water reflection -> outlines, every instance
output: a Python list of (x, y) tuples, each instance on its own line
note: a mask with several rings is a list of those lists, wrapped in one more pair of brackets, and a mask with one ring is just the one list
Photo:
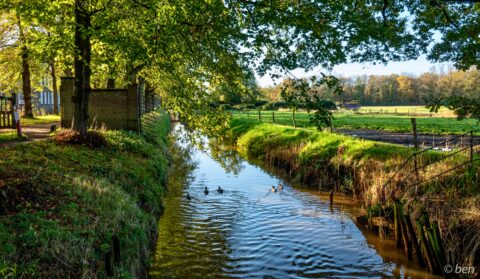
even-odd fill
[[(159, 232), (156, 250), (150, 274), (152, 278), (357, 278), (405, 276), (410, 275), (414, 278), (430, 278), (428, 274), (416, 268), (396, 251), (388, 241), (383, 241), (358, 229), (351, 217), (358, 208), (354, 206), (351, 199), (338, 197), (334, 206), (329, 206), (328, 198), (317, 191), (300, 190), (278, 176), (272, 175), (242, 159), (233, 150), (213, 149), (204, 152), (187, 145), (172, 147), (174, 154), (174, 164), (169, 175), (164, 215), (159, 219)], [(285, 189), (272, 194), (270, 187), (280, 182), (286, 185)], [(213, 190), (219, 186), (226, 190), (222, 195)], [(203, 194), (204, 186), (211, 190), (208, 195)], [(186, 199), (187, 191), (192, 198)]]

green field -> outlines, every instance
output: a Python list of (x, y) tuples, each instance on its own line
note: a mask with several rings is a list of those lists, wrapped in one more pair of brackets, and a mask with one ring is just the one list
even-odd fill
[(446, 116), (453, 117), (455, 116), (453, 112), (447, 108), (443, 107), (439, 109), (438, 113), (432, 113), (424, 106), (362, 106), (358, 112), (361, 113), (371, 113), (375, 114), (379, 113), (384, 114), (406, 114), (430, 116), (431, 115), (434, 117), (444, 117)]
[[(334, 113), (334, 128), (339, 129), (368, 129), (385, 131), (390, 132), (411, 132), (412, 128), (411, 123), (411, 116), (404, 115), (382, 114), (354, 114), (350, 113)], [(480, 129), (480, 124), (475, 119), (458, 120), (452, 117), (439, 117), (417, 116), (417, 128), (419, 133), (432, 134), (460, 134)], [(275, 116), (275, 123), (285, 125), (292, 125), (292, 113), (288, 111), (261, 111), (261, 121), (271, 123), (273, 122), (272, 112)], [(314, 127), (309, 122), (309, 117), (307, 112), (296, 112), (296, 118), (297, 126), (302, 127)], [(240, 112), (236, 110), (233, 114), (233, 118), (243, 118), (258, 119), (258, 111)], [(407, 107), (396, 107), (399, 109), (404, 109)]]

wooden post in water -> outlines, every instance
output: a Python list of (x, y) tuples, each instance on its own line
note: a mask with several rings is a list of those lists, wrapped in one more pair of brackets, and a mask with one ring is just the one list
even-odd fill
[(409, 215), (404, 215), (405, 217), (405, 221), (407, 232), (411, 241), (413, 252), (416, 256), (418, 262), (421, 267), (425, 266), (422, 255), (419, 245), (417, 241), (417, 237), (414, 229), (412, 223), (411, 219)]
[(330, 192), (330, 205), (333, 205), (334, 192), (333, 188)]
[(440, 266), (443, 272), (443, 268), (446, 264), (445, 252), (444, 250), (442, 241), (439, 228), (438, 223), (437, 221), (433, 221), (430, 228), (433, 241), (433, 248), (437, 257), (437, 261)]
[(401, 231), (400, 233), (401, 227), (399, 215), (399, 204), (396, 200), (394, 203), (394, 235), (396, 243), (397, 248), (400, 248), (401, 246)]
[(400, 203), (399, 215), (400, 214), (399, 218), (401, 222), (401, 232), (403, 240), (404, 246), (405, 251), (407, 254), (408, 259), (411, 260), (412, 258), (411, 244), (409, 240), (405, 216), (403, 212), (403, 207)]
[(434, 268), (434, 263), (431, 255), (425, 235), (423, 227), (418, 219), (417, 218), (416, 223), (417, 229), (420, 237), (419, 237), (421, 249), (426, 260), (429, 270), (433, 272), (435, 267)]

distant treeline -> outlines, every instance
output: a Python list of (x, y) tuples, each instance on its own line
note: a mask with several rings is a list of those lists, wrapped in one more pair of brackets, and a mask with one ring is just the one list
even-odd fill
[[(357, 101), (362, 105), (425, 105), (425, 99), (436, 97), (459, 96), (465, 97), (476, 98), (480, 95), (480, 73), (477, 69), (473, 68), (467, 71), (451, 71), (447, 73), (437, 73), (433, 72), (425, 73), (417, 77), (408, 75), (399, 75), (395, 74), (387, 75), (377, 75), (363, 76), (348, 78), (341, 78), (343, 85), (343, 94), (339, 95), (333, 92), (333, 90), (324, 85), (315, 88), (316, 93), (327, 99), (340, 103), (346, 101)], [(262, 95), (266, 100), (275, 102), (282, 101), (280, 94), (282, 83), (276, 86), (265, 88), (261, 88)]]

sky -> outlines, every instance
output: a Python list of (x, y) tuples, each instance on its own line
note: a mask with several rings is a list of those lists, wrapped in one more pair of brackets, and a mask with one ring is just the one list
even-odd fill
[[(390, 62), (386, 64), (379, 64), (375, 65), (371, 63), (349, 63), (341, 64), (333, 68), (332, 74), (333, 74), (339, 77), (348, 77), (364, 75), (378, 75), (401, 74), (406, 73), (418, 76), (426, 72), (430, 72), (433, 67), (439, 67), (443, 64), (435, 64), (427, 60), (425, 55), (418, 57), (419, 59), (400, 62)], [(291, 72), (298, 78), (307, 77), (321, 73), (321, 68), (317, 68), (308, 72), (301, 69), (297, 69)], [(262, 87), (273, 86), (275, 82), (280, 82), (283, 78), (273, 81), (268, 74), (261, 77), (257, 77), (258, 84)]]

